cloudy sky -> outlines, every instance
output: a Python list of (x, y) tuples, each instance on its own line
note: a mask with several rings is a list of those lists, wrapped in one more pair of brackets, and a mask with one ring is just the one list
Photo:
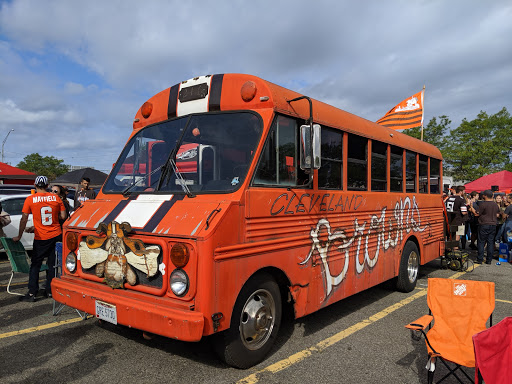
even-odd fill
[(428, 1), (333, 0), (249, 1), (228, 0), (210, 1), (93, 0), (83, 1), (59, 0), (0, 0), (0, 141), (13, 129), (4, 145), (4, 161), (16, 166), (26, 155), (36, 152), (63, 159), (66, 164), (90, 166), (107, 171), (117, 158), (130, 133), (134, 115), (142, 103), (152, 95), (179, 82), (199, 75), (236, 72), (253, 74), (374, 121), (399, 102), (426, 87), (425, 100), (425, 124), (434, 116), (448, 115), (454, 128), (465, 118), (472, 121), (482, 109), (492, 115), (505, 106), (512, 113), (512, 4), (510, 0), (476, 1), (472, 0)]

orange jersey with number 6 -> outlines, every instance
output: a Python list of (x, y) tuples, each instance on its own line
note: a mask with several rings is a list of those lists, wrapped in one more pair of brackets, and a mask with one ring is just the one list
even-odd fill
[(37, 240), (45, 240), (53, 238), (61, 234), (62, 230), (59, 221), (59, 213), (66, 210), (61, 199), (56, 194), (48, 193), (36, 193), (26, 198), (22, 212), (24, 213), (33, 215), (34, 231), (34, 238)]

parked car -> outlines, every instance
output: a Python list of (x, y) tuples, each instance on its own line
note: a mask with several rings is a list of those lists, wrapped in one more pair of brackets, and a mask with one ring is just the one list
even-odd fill
[[(0, 196), (0, 200), (3, 210), (10, 215), (11, 223), (3, 228), (5, 235), (10, 238), (18, 236), (20, 220), (22, 216), (22, 210), (26, 197), (30, 195), (30, 191), (29, 193), (12, 195), (6, 195)], [(22, 237), (21, 241), (26, 250), (32, 250), (33, 246), (34, 234), (25, 232)], [(28, 216), (27, 228), (33, 226), (32, 214)]]
[(36, 190), (35, 189), (34, 185), (24, 185), (4, 184), (0, 184), (0, 195), (7, 195), (26, 194), (30, 194), (32, 190)]

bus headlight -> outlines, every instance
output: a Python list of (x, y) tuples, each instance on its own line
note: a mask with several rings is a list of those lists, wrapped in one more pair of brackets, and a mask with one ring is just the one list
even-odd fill
[(170, 284), (172, 292), (177, 296), (180, 297), (186, 294), (189, 288), (189, 280), (188, 276), (184, 270), (180, 269), (176, 269), (171, 273), (170, 280)]
[(76, 255), (72, 252), (66, 256), (65, 262), (66, 268), (70, 273), (74, 273), (76, 269), (77, 265), (77, 259)]
[(69, 251), (74, 252), (77, 250), (78, 246), (78, 234), (74, 232), (69, 232), (66, 234), (65, 241), (66, 245), (69, 250)]
[(185, 244), (181, 243), (177, 243), (172, 246), (170, 254), (171, 260), (174, 265), (178, 268), (182, 268), (186, 266), (188, 262), (190, 257), (190, 253), (187, 246)]

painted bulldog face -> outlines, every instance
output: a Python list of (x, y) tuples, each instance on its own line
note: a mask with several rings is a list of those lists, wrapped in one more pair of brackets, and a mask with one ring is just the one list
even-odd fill
[(157, 246), (147, 247), (141, 240), (129, 238), (128, 234), (132, 231), (131, 224), (124, 222), (120, 224), (114, 221), (108, 224), (100, 223), (96, 231), (100, 236), (89, 235), (86, 239), (86, 248), (81, 248), (81, 263), (84, 268), (90, 268), (95, 266), (95, 274), (99, 277), (104, 277), (104, 282), (109, 286), (113, 288), (124, 288), (125, 281), (132, 286), (137, 284), (137, 276), (131, 267), (141, 270), (146, 273), (148, 277), (154, 276), (158, 271), (158, 263), (157, 259), (161, 249)]

